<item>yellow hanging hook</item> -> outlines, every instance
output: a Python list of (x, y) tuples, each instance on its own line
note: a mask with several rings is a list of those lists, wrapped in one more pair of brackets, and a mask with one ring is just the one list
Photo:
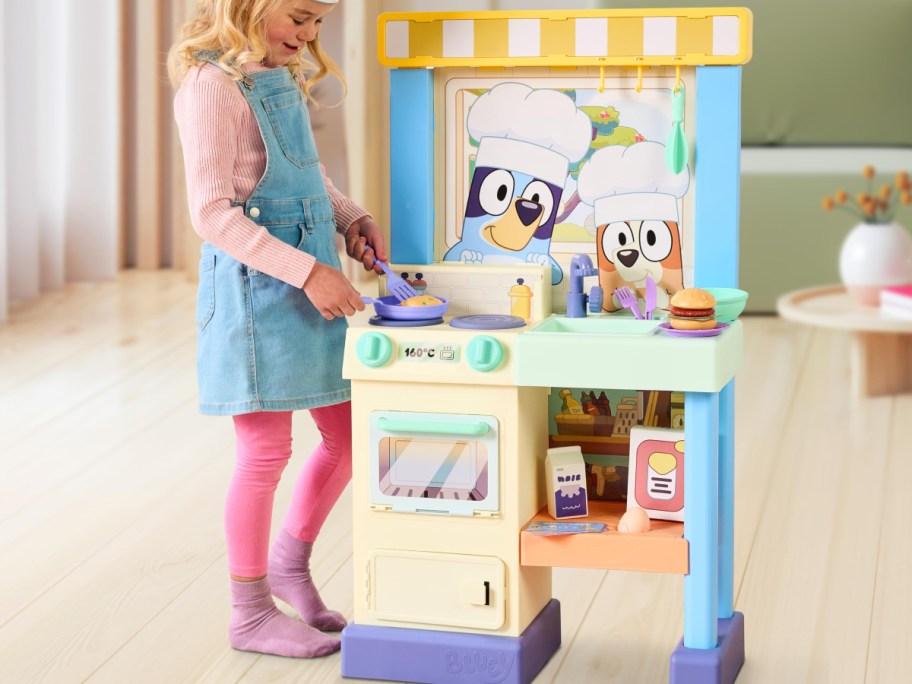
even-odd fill
[(636, 92), (638, 93), (642, 91), (643, 70), (643, 66), (637, 66), (637, 79)]
[(604, 91), (605, 76), (604, 75), (604, 65), (600, 65), (600, 81), (598, 89), (598, 92), (601, 93)]
[(678, 63), (676, 66), (676, 79), (675, 83), (674, 92), (676, 93), (680, 92), (681, 78), (681, 67)]

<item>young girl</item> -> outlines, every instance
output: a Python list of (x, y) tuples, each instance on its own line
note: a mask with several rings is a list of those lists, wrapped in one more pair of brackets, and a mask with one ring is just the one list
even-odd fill
[[(199, 0), (197, 17), (186, 24), (168, 59), (173, 81), (180, 84), (174, 106), (185, 159), (189, 204), (194, 228), (203, 238), (197, 313), (200, 412), (233, 417), (237, 441), (237, 460), (227, 496), (225, 519), (232, 605), (228, 641), (236, 649), (296, 657), (322, 656), (340, 649), (339, 639), (323, 633), (339, 631), (347, 624), (341, 615), (324, 607), (308, 569), (314, 540), (351, 475), (350, 385), (340, 376), (347, 316), (365, 308), (358, 293), (340, 271), (333, 232), (345, 233), (347, 253), (370, 270), (386, 257), (381, 231), (369, 215), (335, 189), (319, 164), (305, 100), (314, 84), (329, 73), (342, 77), (317, 40), (321, 22), (339, 0)], [(269, 536), (275, 488), (291, 454), (292, 410), (308, 408), (323, 438), (298, 476), (281, 532), (269, 550)], [(298, 621), (277, 610), (273, 595), (289, 603), (301, 617)]]

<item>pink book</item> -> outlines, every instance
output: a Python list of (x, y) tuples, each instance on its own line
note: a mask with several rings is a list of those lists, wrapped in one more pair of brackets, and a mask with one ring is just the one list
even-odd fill
[[(912, 316), (912, 285), (903, 285), (901, 286), (891, 286), (882, 288), (881, 293), (881, 310), (886, 315), (906, 314)], [(905, 315), (900, 316), (905, 318)]]
[(889, 286), (882, 288), (882, 292), (887, 292), (906, 298), (912, 298), (912, 284), (908, 284), (910, 285)]

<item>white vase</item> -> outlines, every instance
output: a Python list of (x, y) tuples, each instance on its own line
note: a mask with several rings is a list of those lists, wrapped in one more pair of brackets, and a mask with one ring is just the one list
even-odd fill
[(855, 226), (848, 234), (841, 247), (839, 259), (839, 267), (841, 279), (851, 297), (860, 304), (875, 306), (879, 305), (880, 289), (885, 286), (900, 285), (912, 283), (912, 238), (904, 227), (895, 222), (883, 224), (862, 223)]

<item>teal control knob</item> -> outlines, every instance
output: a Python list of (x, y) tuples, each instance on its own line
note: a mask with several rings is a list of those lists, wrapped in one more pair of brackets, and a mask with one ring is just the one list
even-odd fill
[(481, 335), (473, 338), (469, 343), (467, 349), (467, 358), (470, 366), (475, 370), (481, 372), (488, 372), (497, 368), (501, 363), (503, 359), (503, 348), (500, 342), (491, 336)]
[(356, 344), (356, 351), (358, 358), (364, 365), (372, 368), (376, 368), (384, 365), (388, 362), (392, 355), (392, 344), (388, 336), (381, 333), (373, 332), (362, 335)]

